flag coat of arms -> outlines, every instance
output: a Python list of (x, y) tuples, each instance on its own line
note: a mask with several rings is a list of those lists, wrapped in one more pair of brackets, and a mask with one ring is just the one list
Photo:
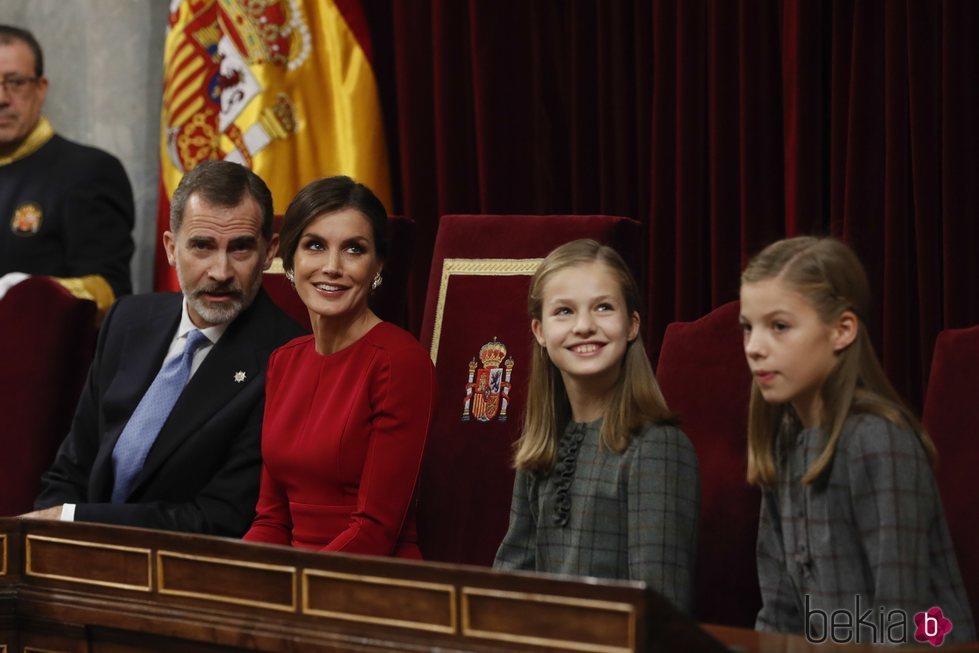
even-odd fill
[[(370, 40), (360, 3), (350, 0), (172, 0), (166, 41), (161, 126), (161, 187), (158, 235), (169, 228), (169, 200), (185, 172), (206, 159), (232, 160), (253, 169), (268, 185), (274, 197), (275, 212), (282, 215), (294, 195), (304, 184), (323, 176), (346, 174), (369, 186), (391, 210), (390, 183), (382, 116), (370, 55)], [(176, 280), (162, 251), (162, 237), (158, 237), (156, 277), (158, 289), (177, 289)]]

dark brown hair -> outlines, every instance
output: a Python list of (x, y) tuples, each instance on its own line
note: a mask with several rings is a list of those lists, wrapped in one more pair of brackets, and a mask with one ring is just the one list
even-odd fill
[(274, 226), (274, 215), (272, 195), (264, 181), (248, 168), (236, 163), (217, 160), (205, 160), (184, 175), (172, 196), (170, 211), (170, 231), (175, 234), (179, 231), (187, 202), (192, 195), (197, 194), (209, 204), (220, 207), (235, 207), (241, 203), (247, 193), (259, 204), (262, 216), (261, 233), (267, 242), (272, 238)]
[(39, 78), (43, 77), (44, 67), (43, 53), (39, 43), (30, 31), (17, 27), (4, 24), (0, 24), (0, 44), (6, 45), (18, 41), (25, 43), (32, 51), (34, 58), (35, 77)]
[(308, 225), (321, 215), (350, 208), (359, 211), (368, 219), (373, 233), (377, 258), (382, 262), (386, 260), (388, 248), (388, 218), (386, 210), (381, 202), (368, 187), (346, 176), (334, 176), (313, 181), (302, 188), (293, 199), (286, 211), (280, 233), (280, 252), (285, 270), (292, 271), (294, 267), (294, 258), (300, 237)]

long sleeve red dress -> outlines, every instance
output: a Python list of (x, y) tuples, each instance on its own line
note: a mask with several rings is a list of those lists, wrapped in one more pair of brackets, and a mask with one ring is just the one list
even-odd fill
[(351, 346), (330, 355), (317, 354), (312, 336), (300, 337), (275, 351), (269, 361), (262, 445), (263, 468), (255, 521), (243, 539), (329, 551), (420, 558), (415, 524), (414, 493), (428, 431), (434, 415), (437, 390), (434, 367), (428, 355), (412, 335), (390, 323), (381, 322)]

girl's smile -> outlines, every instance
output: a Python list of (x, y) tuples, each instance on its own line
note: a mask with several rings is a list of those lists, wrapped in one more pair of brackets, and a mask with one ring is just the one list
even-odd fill
[(561, 373), (565, 383), (588, 389), (589, 393), (603, 394), (617, 379), (628, 344), (638, 335), (639, 314), (629, 315), (619, 282), (604, 263), (592, 262), (569, 266), (554, 273), (543, 288), (542, 299), (542, 318), (532, 322), (532, 330), (539, 344), (546, 348), (549, 358)]
[(583, 357), (587, 357), (598, 354), (605, 345), (605, 343), (597, 342), (587, 342), (571, 346), (569, 349), (576, 354)]

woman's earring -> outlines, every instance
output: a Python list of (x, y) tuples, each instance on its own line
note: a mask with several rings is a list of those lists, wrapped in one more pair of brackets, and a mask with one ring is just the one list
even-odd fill
[(379, 272), (375, 274), (375, 275), (371, 283), (371, 292), (375, 291), (382, 285), (383, 281), (382, 274)]
[(286, 278), (293, 287), (295, 286), (295, 279), (293, 271), (288, 270), (284, 273)]

